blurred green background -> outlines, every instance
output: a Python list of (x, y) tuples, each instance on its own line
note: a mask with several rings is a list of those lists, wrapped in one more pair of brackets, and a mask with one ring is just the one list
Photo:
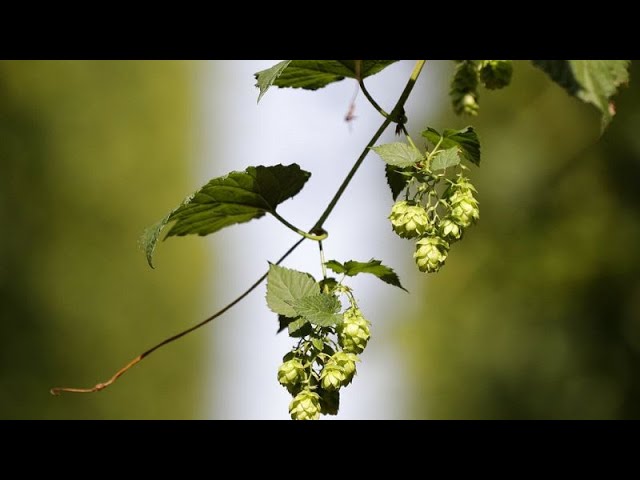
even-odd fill
[[(412, 418), (553, 418), (640, 418), (640, 187), (640, 96), (637, 82), (640, 76), (637, 62), (632, 68), (630, 85), (617, 97), (617, 116), (599, 143), (597, 110), (572, 99), (529, 63), (517, 62), (512, 85), (504, 91), (481, 92), (481, 113), (475, 124), (481, 137), (483, 165), (470, 173), (479, 193), (481, 220), (451, 252), (444, 269), (424, 282), (422, 303), (415, 306), (397, 341), (407, 353), (410, 380), (414, 386)], [(468, 122), (451, 116), (448, 109), (438, 121), (438, 127), (463, 126)]]
[(202, 244), (186, 239), (188, 248), (177, 248), (168, 242), (161, 261), (162, 274), (150, 270), (136, 244), (142, 228), (156, 220), (192, 187), (191, 166), (195, 106), (194, 72), (197, 66), (186, 62), (84, 61), (1, 61), (0, 66), (0, 216), (0, 313), (0, 418), (191, 418), (199, 397), (199, 385), (204, 374), (201, 358), (204, 337), (195, 335), (167, 349), (127, 374), (127, 386), (96, 394), (53, 397), (47, 392), (51, 386), (89, 387), (103, 381), (142, 350), (200, 317), (205, 254)]
[[(1, 61), (0, 66), (0, 288), (0, 418), (195, 418), (205, 416), (206, 336), (198, 333), (185, 338), (127, 373), (127, 384), (97, 394), (50, 397), (50, 386), (92, 386), (146, 348), (206, 315), (203, 299), (211, 286), (204, 241), (190, 237), (164, 244), (158, 255), (162, 273), (149, 270), (136, 244), (140, 232), (194, 188), (193, 162), (201, 64), (188, 62)], [(406, 363), (411, 399), (406, 418), (640, 418), (640, 137), (635, 130), (640, 124), (639, 68), (633, 64), (630, 85), (617, 98), (617, 116), (600, 142), (597, 111), (573, 99), (527, 63), (517, 61), (512, 86), (502, 91), (481, 93), (481, 115), (472, 122), (482, 136), (483, 166), (471, 172), (481, 204), (481, 220), (452, 251), (444, 269), (415, 285), (394, 340)], [(426, 123), (436, 128), (465, 126), (471, 121), (454, 117), (444, 102), (440, 118), (410, 119), (417, 133)], [(433, 70), (448, 77), (450, 66)]]

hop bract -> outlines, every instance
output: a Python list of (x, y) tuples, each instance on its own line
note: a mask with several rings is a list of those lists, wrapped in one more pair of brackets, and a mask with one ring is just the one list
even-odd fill
[(441, 238), (436, 236), (431, 236), (420, 239), (416, 244), (416, 252), (414, 253), (414, 257), (420, 271), (432, 273), (433, 272), (437, 272), (445, 262), (449, 248), (449, 244)]
[(394, 204), (389, 217), (394, 231), (402, 238), (414, 238), (424, 234), (428, 227), (429, 223), (429, 219), (427, 213), (424, 208), (420, 205), (413, 204), (406, 201), (401, 201)]
[(307, 390), (302, 390), (290, 403), (289, 408), (289, 412), (293, 420), (317, 420), (320, 416), (321, 411), (320, 406), (320, 398), (318, 394)]
[(283, 386), (288, 387), (298, 384), (302, 378), (304, 370), (302, 362), (298, 358), (294, 358), (281, 364), (278, 370), (278, 380)]
[(364, 350), (370, 337), (369, 323), (362, 315), (361, 311), (356, 308), (350, 308), (343, 314), (343, 323), (339, 325), (338, 329), (339, 339), (339, 343), (343, 350), (348, 353), (360, 353)]

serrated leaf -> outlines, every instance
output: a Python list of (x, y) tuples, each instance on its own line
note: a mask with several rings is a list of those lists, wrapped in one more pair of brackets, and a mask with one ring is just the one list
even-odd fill
[(266, 213), (273, 213), (279, 204), (297, 194), (312, 175), (295, 164), (286, 166), (280, 165), (249, 167), (243, 172), (234, 171), (225, 176), (212, 179), (199, 190), (185, 199), (181, 205), (159, 222), (145, 230), (140, 240), (140, 244), (146, 253), (148, 262), (152, 266), (152, 256), (161, 232), (168, 223), (175, 221), (165, 238), (190, 234), (207, 235), (234, 224), (247, 222), (261, 217)]
[(395, 142), (372, 147), (372, 148), (387, 164), (400, 167), (406, 167), (414, 165), (419, 162), (424, 158), (422, 153), (412, 146), (402, 142)]
[(460, 148), (456, 146), (448, 149), (437, 152), (433, 157), (431, 161), (431, 170), (434, 171), (442, 170), (448, 168), (458, 165), (461, 161), (460, 154)]
[(332, 326), (341, 322), (342, 316), (337, 313), (341, 307), (341, 303), (335, 295), (330, 295), (322, 293), (301, 298), (286, 302), (292, 307), (296, 314), (309, 321), (311, 324), (324, 327)]
[(438, 148), (446, 150), (457, 146), (460, 150), (459, 154), (465, 159), (479, 166), (480, 164), (480, 143), (476, 132), (470, 125), (460, 130), (445, 129), (442, 134), (432, 128), (428, 127), (421, 135), (436, 147), (442, 136), (442, 141)]
[(611, 99), (616, 93), (619, 86), (628, 82), (629, 74), (628, 75), (629, 60), (532, 60), (533, 64), (547, 73), (552, 80), (564, 88), (569, 94), (595, 106), (602, 114), (601, 130), (603, 131), (610, 122), (615, 112)]
[(396, 286), (408, 292), (401, 284), (398, 276), (391, 268), (381, 264), (379, 260), (372, 259), (368, 262), (349, 261), (343, 264), (334, 260), (331, 260), (325, 263), (325, 266), (336, 273), (340, 274), (344, 274), (348, 276), (354, 276), (363, 273), (373, 274), (384, 282), (394, 286)]
[(256, 84), (260, 91), (258, 101), (259, 102), (262, 97), (273, 83), (274, 83), (291, 62), (291, 60), (285, 60), (277, 64), (270, 68), (257, 73), (255, 75), (257, 81)]
[(410, 177), (401, 172), (407, 172), (411, 169), (409, 167), (405, 167), (404, 169), (387, 164), (385, 167), (385, 171), (388, 184), (390, 188), (393, 200), (396, 200), (399, 195), (405, 188), (410, 179)]
[(312, 328), (307, 319), (303, 318), (299, 318), (294, 320), (288, 324), (288, 334), (292, 337), (298, 338), (303, 337), (312, 333)]
[(309, 296), (319, 295), (320, 291), (319, 285), (312, 276), (307, 273), (301, 272), (272, 264), (270, 264), (267, 280), (267, 291), (266, 298), (269, 308), (275, 313), (292, 318), (296, 318), (301, 315), (290, 305), (296, 301)]
[[(282, 87), (300, 88), (314, 90), (334, 82), (343, 80), (345, 77), (359, 79), (368, 77), (379, 72), (398, 60), (291, 60), (274, 80), (271, 84)], [(266, 74), (267, 70), (255, 74), (256, 78)]]

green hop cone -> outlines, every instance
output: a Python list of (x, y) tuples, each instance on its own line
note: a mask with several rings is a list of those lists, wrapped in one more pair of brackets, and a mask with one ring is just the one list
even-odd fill
[(468, 227), (479, 219), (479, 213), (478, 202), (474, 196), (475, 189), (471, 183), (464, 177), (460, 175), (452, 186), (447, 191), (445, 196), (450, 206), (450, 212), (449, 219), (463, 229)]
[(437, 236), (431, 236), (420, 239), (416, 244), (416, 252), (413, 254), (420, 271), (429, 273), (436, 272), (444, 265), (449, 249), (449, 243)]
[(473, 223), (479, 220), (479, 210), (478, 205), (474, 198), (469, 199), (464, 199), (452, 205), (450, 216), (453, 221), (463, 228), (467, 228)]
[(289, 412), (293, 420), (317, 420), (320, 416), (321, 411), (320, 402), (320, 398), (318, 394), (307, 390), (303, 390), (295, 396), (289, 405)]
[(360, 361), (357, 355), (353, 353), (345, 352), (337, 352), (330, 358), (329, 362), (340, 366), (344, 374), (345, 379), (342, 383), (342, 386), (346, 386), (351, 382), (353, 378), (356, 373), (356, 362)]
[(451, 84), (449, 93), (454, 111), (459, 115), (463, 113), (470, 115), (477, 115), (479, 111), (478, 96), (478, 71), (476, 62), (471, 60), (458, 61)]
[(329, 391), (334, 390), (338, 390), (342, 385), (346, 378), (343, 368), (339, 365), (332, 362), (328, 362), (324, 367), (321, 373), (321, 387), (324, 389)]
[(453, 220), (449, 218), (445, 218), (440, 224), (440, 234), (442, 238), (446, 240), (450, 243), (454, 242), (460, 239), (462, 235), (463, 231), (461, 226)]
[(389, 218), (391, 222), (393, 230), (402, 238), (414, 238), (424, 234), (429, 224), (429, 220), (426, 210), (420, 205), (416, 205), (403, 200), (393, 205)]
[(297, 358), (293, 358), (281, 364), (278, 370), (278, 381), (284, 386), (288, 388), (297, 385), (302, 379), (304, 372), (304, 367), (301, 361)]
[(483, 85), (488, 89), (499, 89), (505, 87), (510, 83), (512, 76), (513, 68), (511, 60), (484, 60), (479, 64), (480, 78)]
[(343, 350), (348, 353), (361, 353), (365, 348), (370, 337), (369, 323), (362, 315), (359, 309), (353, 307), (344, 312), (343, 321), (338, 327), (339, 343)]

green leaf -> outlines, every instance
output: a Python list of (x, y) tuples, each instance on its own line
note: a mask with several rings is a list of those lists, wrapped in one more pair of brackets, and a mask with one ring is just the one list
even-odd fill
[(459, 147), (453, 147), (445, 150), (441, 150), (434, 155), (431, 161), (431, 170), (434, 171), (441, 170), (458, 165), (461, 161), (459, 151)]
[(459, 154), (465, 159), (479, 166), (480, 164), (480, 144), (479, 139), (473, 127), (468, 126), (460, 130), (445, 129), (442, 134), (432, 128), (428, 127), (422, 134), (427, 140), (435, 146), (443, 138), (438, 148), (445, 150), (455, 147), (459, 147)]
[(401, 284), (397, 275), (391, 268), (381, 264), (379, 260), (372, 259), (368, 262), (347, 261), (344, 265), (334, 260), (331, 260), (325, 263), (326, 267), (338, 274), (344, 274), (348, 276), (354, 276), (363, 273), (368, 273), (374, 275), (386, 283), (400, 288), (408, 292)]
[(189, 234), (208, 235), (233, 224), (242, 223), (261, 217), (266, 213), (273, 213), (279, 204), (297, 194), (312, 175), (303, 170), (296, 164), (285, 166), (284, 165), (266, 166), (249, 167), (243, 172), (234, 171), (225, 176), (213, 179), (199, 190), (185, 199), (179, 207), (175, 209), (162, 220), (146, 230), (141, 237), (140, 244), (146, 253), (148, 262), (152, 266), (152, 256), (161, 232), (169, 222), (176, 221), (165, 237), (182, 236)]
[(335, 295), (329, 295), (321, 293), (319, 294), (300, 298), (287, 302), (297, 314), (310, 322), (311, 324), (324, 327), (332, 326), (341, 322), (342, 316), (337, 313), (341, 307), (341, 303)]
[(310, 274), (301, 272), (272, 264), (270, 264), (267, 280), (267, 292), (266, 297), (269, 308), (274, 312), (294, 319), (300, 315), (291, 305), (295, 301), (302, 299), (308, 296), (318, 295), (320, 291), (319, 285)]
[(629, 74), (628, 75), (629, 60), (532, 60), (533, 64), (547, 73), (552, 80), (564, 88), (569, 94), (595, 106), (602, 113), (601, 132), (605, 129), (612, 119), (615, 112), (613, 103), (611, 99), (616, 93), (619, 86), (628, 82)]
[(312, 328), (307, 319), (303, 318), (299, 318), (294, 320), (288, 324), (288, 334), (292, 337), (303, 337), (312, 333)]
[(324, 348), (324, 343), (322, 339), (313, 337), (311, 340), (313, 345), (318, 351), (322, 352)]
[(396, 142), (372, 147), (372, 149), (389, 165), (402, 167), (406, 167), (414, 165), (424, 159), (422, 153), (411, 145), (401, 142)]
[[(331, 83), (342, 80), (346, 77), (358, 79), (362, 79), (379, 72), (398, 60), (292, 60), (280, 70), (270, 83), (279, 87), (288, 87), (314, 90), (325, 86)], [(281, 62), (270, 69), (254, 74), (259, 81), (262, 76), (266, 80), (272, 74), (267, 73), (285, 62)]]
[(262, 97), (266, 92), (269, 88), (277, 79), (288, 66), (291, 62), (291, 60), (286, 60), (277, 64), (270, 68), (257, 73), (255, 75), (257, 81), (256, 86), (260, 91), (258, 101), (259, 102)]
[(393, 200), (396, 200), (399, 195), (405, 188), (410, 179), (410, 176), (402, 173), (407, 173), (411, 170), (409, 167), (401, 168), (395, 167), (391, 165), (387, 164), (385, 167), (387, 182), (391, 190)]

